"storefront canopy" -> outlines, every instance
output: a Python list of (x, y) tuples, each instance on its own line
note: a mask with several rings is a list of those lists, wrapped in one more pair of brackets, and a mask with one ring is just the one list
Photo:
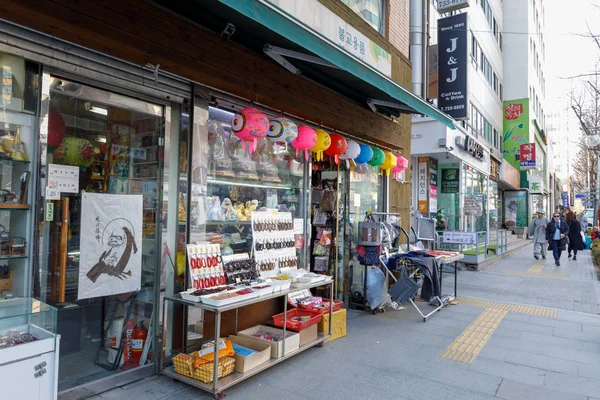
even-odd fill
[[(418, 113), (433, 118), (454, 129), (453, 121), (450, 117), (416, 96), (407, 89), (360, 61), (348, 55), (305, 24), (272, 3), (258, 0), (218, 0), (223, 3), (305, 49), (332, 65), (313, 63), (319, 70), (328, 69), (327, 73), (332, 74), (341, 82), (346, 81), (353, 85), (354, 89), (368, 95), (370, 108), (386, 109), (389, 113), (394, 108), (402, 113)], [(344, 76), (349, 74), (356, 79)]]
[(361, 104), (388, 115), (397, 116), (403, 113), (423, 114), (436, 120), (453, 129), (455, 128), (451, 118), (371, 66), (346, 52), (326, 37), (275, 5), (273, 1), (251, 0), (208, 0), (184, 2), (173, 2), (166, 0), (155, 0), (161, 5), (202, 25), (218, 34), (224, 39), (233, 41), (258, 53), (266, 54), (289, 70), (331, 89)]

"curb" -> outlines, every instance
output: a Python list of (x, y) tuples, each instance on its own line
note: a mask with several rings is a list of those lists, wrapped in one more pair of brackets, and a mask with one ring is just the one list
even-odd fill
[(524, 238), (523, 241), (514, 247), (500, 255), (498, 255), (491, 259), (478, 264), (471, 264), (459, 263), (459, 267), (460, 266), (468, 270), (475, 271), (483, 271), (489, 268), (498, 262), (514, 254), (527, 246), (533, 242)]

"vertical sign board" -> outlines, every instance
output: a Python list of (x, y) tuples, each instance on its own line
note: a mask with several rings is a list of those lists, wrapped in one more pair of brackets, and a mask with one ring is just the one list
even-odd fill
[(467, 62), (468, 54), (467, 45), (468, 41), (467, 28), (467, 13), (462, 13), (456, 15), (438, 20), (438, 108), (455, 119), (459, 120), (468, 118), (467, 107)]
[(533, 143), (520, 144), (520, 167), (521, 171), (528, 170), (536, 169), (536, 145), (537, 144)]
[(418, 157), (418, 211), (422, 213), (426, 213), (428, 209), (427, 202), (428, 198), (427, 193), (428, 193), (427, 186), (427, 177), (428, 161), (428, 157)]
[(519, 99), (519, 100), (504, 101), (503, 136), (503, 155), (505, 160), (518, 170), (520, 171), (520, 145), (529, 143), (529, 99)]
[(528, 179), (529, 185), (529, 189), (530, 193), (535, 194), (543, 194), (543, 182), (541, 177), (529, 176)]
[(438, 179), (438, 162), (435, 158), (430, 158), (429, 161), (430, 178), (429, 187), (429, 213), (437, 213), (437, 201)]

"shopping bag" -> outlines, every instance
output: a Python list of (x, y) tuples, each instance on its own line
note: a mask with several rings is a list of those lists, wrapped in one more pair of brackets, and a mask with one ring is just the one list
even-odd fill
[(388, 292), (393, 300), (397, 302), (402, 304), (404, 303), (416, 295), (418, 289), (418, 285), (408, 274), (404, 265), (403, 264), (402, 269), (401, 276), (395, 284), (390, 288)]

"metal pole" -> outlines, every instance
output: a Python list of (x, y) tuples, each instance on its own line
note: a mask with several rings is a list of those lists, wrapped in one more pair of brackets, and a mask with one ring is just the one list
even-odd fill
[(597, 226), (599, 225), (598, 218), (598, 212), (600, 197), (599, 185), (600, 181), (600, 152), (596, 151), (597, 161), (597, 173), (595, 186), (594, 197), (594, 222), (593, 226)]

